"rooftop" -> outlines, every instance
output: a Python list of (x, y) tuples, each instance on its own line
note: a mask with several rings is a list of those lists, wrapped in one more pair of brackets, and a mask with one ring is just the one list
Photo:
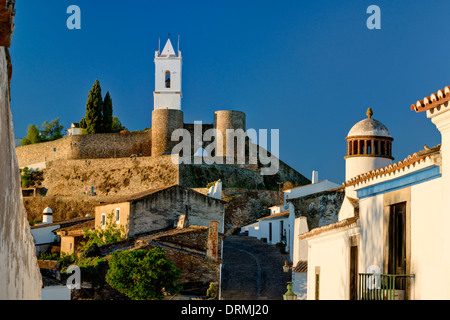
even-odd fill
[(412, 111), (421, 112), (429, 110), (439, 105), (448, 101), (450, 101), (450, 87), (446, 85), (446, 87), (433, 94), (418, 101), (414, 104), (411, 105), (411, 109)]
[(190, 188), (187, 188), (182, 186), (178, 184), (173, 184), (175, 185), (166, 186), (158, 188), (146, 190), (146, 191), (120, 198), (111, 201), (103, 202), (102, 202), (98, 205), (117, 204), (115, 203), (131, 202), (136, 201), (151, 195), (173, 188), (177, 187), (186, 190), (190, 191), (207, 198), (215, 201), (219, 201), (223, 203), (227, 203), (221, 199), (217, 199), (204, 194)]
[(68, 227), (72, 225), (83, 223), (90, 220), (94, 220), (94, 218), (88, 217), (79, 217), (75, 218), (66, 220), (58, 221), (51, 223), (35, 225), (30, 227), (31, 230), (35, 229), (47, 227), (52, 226), (60, 226), (60, 228)]
[(413, 165), (417, 163), (434, 154), (440, 153), (441, 144), (432, 148), (425, 147), (425, 149), (408, 156), (407, 158), (403, 160), (388, 166), (370, 171), (359, 175), (345, 182), (344, 181), (344, 186), (349, 187), (370, 179), (376, 177), (392, 173), (399, 171), (404, 168), (408, 168)]
[(268, 216), (258, 219), (258, 221), (270, 219), (281, 218), (289, 215), (289, 210), (282, 212)]
[(320, 227), (311, 230), (311, 231), (301, 234), (298, 236), (300, 240), (303, 240), (329, 231), (334, 230), (342, 229), (348, 227), (355, 226), (359, 219), (359, 216), (355, 216), (350, 218)]
[(391, 137), (390, 133), (386, 126), (380, 122), (372, 118), (373, 112), (369, 107), (367, 114), (368, 118), (360, 121), (353, 126), (349, 132), (347, 136), (349, 137), (362, 136), (368, 136), (387, 137)]

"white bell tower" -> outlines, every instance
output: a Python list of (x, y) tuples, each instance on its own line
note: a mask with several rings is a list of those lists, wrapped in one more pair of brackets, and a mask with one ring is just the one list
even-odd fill
[(155, 52), (155, 80), (154, 103), (154, 109), (166, 109), (181, 110), (182, 88), (182, 58), (180, 50), (176, 53), (171, 43), (170, 39), (168, 39), (162, 52), (158, 51)]

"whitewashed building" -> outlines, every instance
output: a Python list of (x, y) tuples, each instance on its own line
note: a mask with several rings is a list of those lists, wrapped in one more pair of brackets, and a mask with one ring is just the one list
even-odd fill
[[(339, 213), (339, 221), (298, 235), (299, 239), (308, 241), (308, 268), (307, 299), (394, 299), (398, 300), (409, 299), (425, 300), (432, 299), (450, 299), (450, 276), (447, 271), (450, 266), (450, 234), (447, 229), (450, 224), (450, 175), (450, 87), (446, 88), (412, 105), (412, 109), (418, 112), (426, 111), (428, 117), (437, 126), (442, 138), (442, 144), (432, 148), (427, 147), (399, 162), (378, 167), (392, 160), (392, 138), (386, 128), (374, 122), (373, 131), (353, 134), (347, 138), (346, 177), (345, 188), (346, 198)], [(364, 158), (385, 158), (370, 161)], [(369, 112), (369, 120), (373, 114)]]

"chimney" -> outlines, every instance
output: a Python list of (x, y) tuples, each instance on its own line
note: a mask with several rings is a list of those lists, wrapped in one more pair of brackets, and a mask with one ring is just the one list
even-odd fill
[(217, 260), (218, 258), (218, 222), (216, 221), (210, 221), (207, 243), (207, 248), (206, 257), (213, 260)]
[(312, 174), (312, 184), (318, 183), (319, 181), (319, 172), (317, 171), (313, 171)]
[(52, 209), (50, 207), (46, 207), (43, 212), (43, 216), (42, 223), (44, 224), (48, 224), (53, 223), (52, 214)]

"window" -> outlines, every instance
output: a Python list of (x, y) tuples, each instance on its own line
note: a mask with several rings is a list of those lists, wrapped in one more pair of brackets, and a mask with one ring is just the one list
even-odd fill
[(120, 224), (120, 208), (116, 208), (115, 211), (115, 216), (116, 224)]
[(315, 300), (320, 300), (320, 267), (316, 266), (315, 269)]
[(170, 71), (166, 71), (165, 76), (165, 87), (167, 88), (171, 88), (171, 75)]
[(107, 214), (103, 213), (101, 215), (101, 228), (104, 229), (106, 225), (106, 215)]

